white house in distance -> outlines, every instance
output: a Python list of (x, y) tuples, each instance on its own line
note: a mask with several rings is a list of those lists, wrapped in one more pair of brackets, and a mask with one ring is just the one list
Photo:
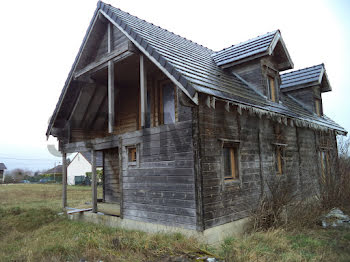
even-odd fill
[[(78, 152), (74, 157), (70, 163), (67, 168), (67, 181), (68, 185), (75, 185), (85, 180), (86, 174), (86, 172), (92, 172), (91, 156), (91, 152)], [(96, 162), (97, 170), (101, 170), (103, 165), (102, 158), (102, 152), (96, 154)]]

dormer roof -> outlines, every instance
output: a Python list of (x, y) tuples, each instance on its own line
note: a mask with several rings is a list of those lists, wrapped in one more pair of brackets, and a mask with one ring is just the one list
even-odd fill
[(319, 85), (321, 89), (321, 92), (327, 92), (332, 90), (332, 89), (327, 76), (324, 64), (321, 64), (310, 67), (281, 74), (281, 87), (280, 85), (282, 91), (286, 92), (298, 89)]
[(280, 68), (277, 68), (281, 71), (293, 68), (293, 63), (291, 59), (288, 51), (285, 45), (279, 30), (271, 32), (232, 46), (224, 49), (211, 55), (217, 65), (223, 68), (226, 68), (238, 65), (242, 63), (266, 56), (274, 55), (275, 50), (279, 52), (279, 57), (284, 59), (281, 62)]

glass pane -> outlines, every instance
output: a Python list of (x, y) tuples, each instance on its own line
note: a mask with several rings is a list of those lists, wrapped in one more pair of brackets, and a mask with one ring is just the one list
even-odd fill
[(232, 178), (231, 171), (231, 167), (230, 152), (230, 148), (226, 147), (224, 147), (223, 150), (224, 168), (224, 177), (227, 178)]
[(176, 123), (175, 122), (175, 103), (174, 88), (172, 84), (170, 83), (163, 86), (163, 104), (164, 120), (164, 124)]

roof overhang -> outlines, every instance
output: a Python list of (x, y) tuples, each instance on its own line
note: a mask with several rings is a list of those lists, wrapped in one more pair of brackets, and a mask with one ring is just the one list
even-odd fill
[(281, 54), (281, 58), (282, 60), (277, 66), (279, 67), (275, 69), (277, 69), (280, 71), (291, 69), (294, 67), (294, 64), (287, 49), (284, 41), (279, 30), (277, 30), (274, 36), (274, 37), (266, 51), (254, 54), (230, 63), (219, 65), (220, 67), (224, 69), (237, 66), (247, 62), (253, 61), (253, 60), (268, 56), (272, 56), (276, 55), (276, 51), (277, 49), (280, 56)]
[(283, 82), (281, 88), (282, 92), (288, 92), (306, 88), (310, 88), (312, 87), (319, 86), (322, 93), (332, 91), (332, 88), (329, 81), (328, 76), (325, 69), (324, 65), (322, 63), (322, 67), (319, 76), (316, 80), (308, 82), (295, 85), (291, 84), (285, 87), (283, 87)]

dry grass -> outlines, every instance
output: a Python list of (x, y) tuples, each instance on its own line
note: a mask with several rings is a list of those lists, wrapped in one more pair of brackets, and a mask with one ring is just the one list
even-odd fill
[[(187, 238), (180, 234), (148, 234), (141, 232), (110, 228), (99, 225), (68, 220), (65, 216), (57, 216), (57, 211), (60, 210), (60, 201), (61, 187), (57, 185), (14, 185), (0, 188), (0, 261), (78, 261), (82, 259), (89, 261), (160, 261), (164, 262), (177, 261), (199, 261), (195, 258), (206, 255), (201, 250), (206, 249), (228, 262), (253, 261), (350, 261), (350, 230), (324, 230), (316, 227), (312, 229), (304, 228), (299, 230), (285, 229), (277, 229), (264, 232), (254, 232), (238, 238), (227, 238), (224, 244), (220, 247), (215, 248), (202, 245), (195, 239)], [(71, 204), (73, 196), (77, 204), (90, 200), (91, 193), (89, 188), (79, 187), (68, 187)]]
[(241, 238), (227, 238), (222, 247), (222, 254), (225, 258), (225, 262), (237, 262), (250, 261), (267, 262), (272, 261), (295, 262), (306, 261), (345, 262), (350, 261), (350, 231), (332, 230), (315, 230), (289, 231), (282, 229), (277, 229), (264, 232), (256, 232), (245, 236)]
[[(62, 206), (62, 186), (58, 184), (7, 184), (3, 185), (0, 185), (0, 201), (1, 207), (9, 207), (32, 208), (46, 207), (55, 210), (60, 210)], [(68, 186), (67, 193), (68, 201), (68, 205), (73, 207), (81, 205), (87, 202), (91, 202), (91, 187), (83, 186)], [(98, 186), (98, 197), (102, 199), (102, 188)]]
[(106, 227), (87, 223), (82, 223), (74, 221), (70, 221), (62, 217), (57, 216), (56, 213), (48, 209), (24, 209), (13, 209), (2, 210), (0, 214), (2, 222), (0, 240), (0, 247), (1, 261), (78, 261), (83, 258), (92, 261), (156, 261), (163, 257), (182, 254), (186, 252), (191, 253), (195, 252), (199, 244), (193, 239), (185, 239), (181, 234), (147, 234), (142, 232), (121, 230)]

